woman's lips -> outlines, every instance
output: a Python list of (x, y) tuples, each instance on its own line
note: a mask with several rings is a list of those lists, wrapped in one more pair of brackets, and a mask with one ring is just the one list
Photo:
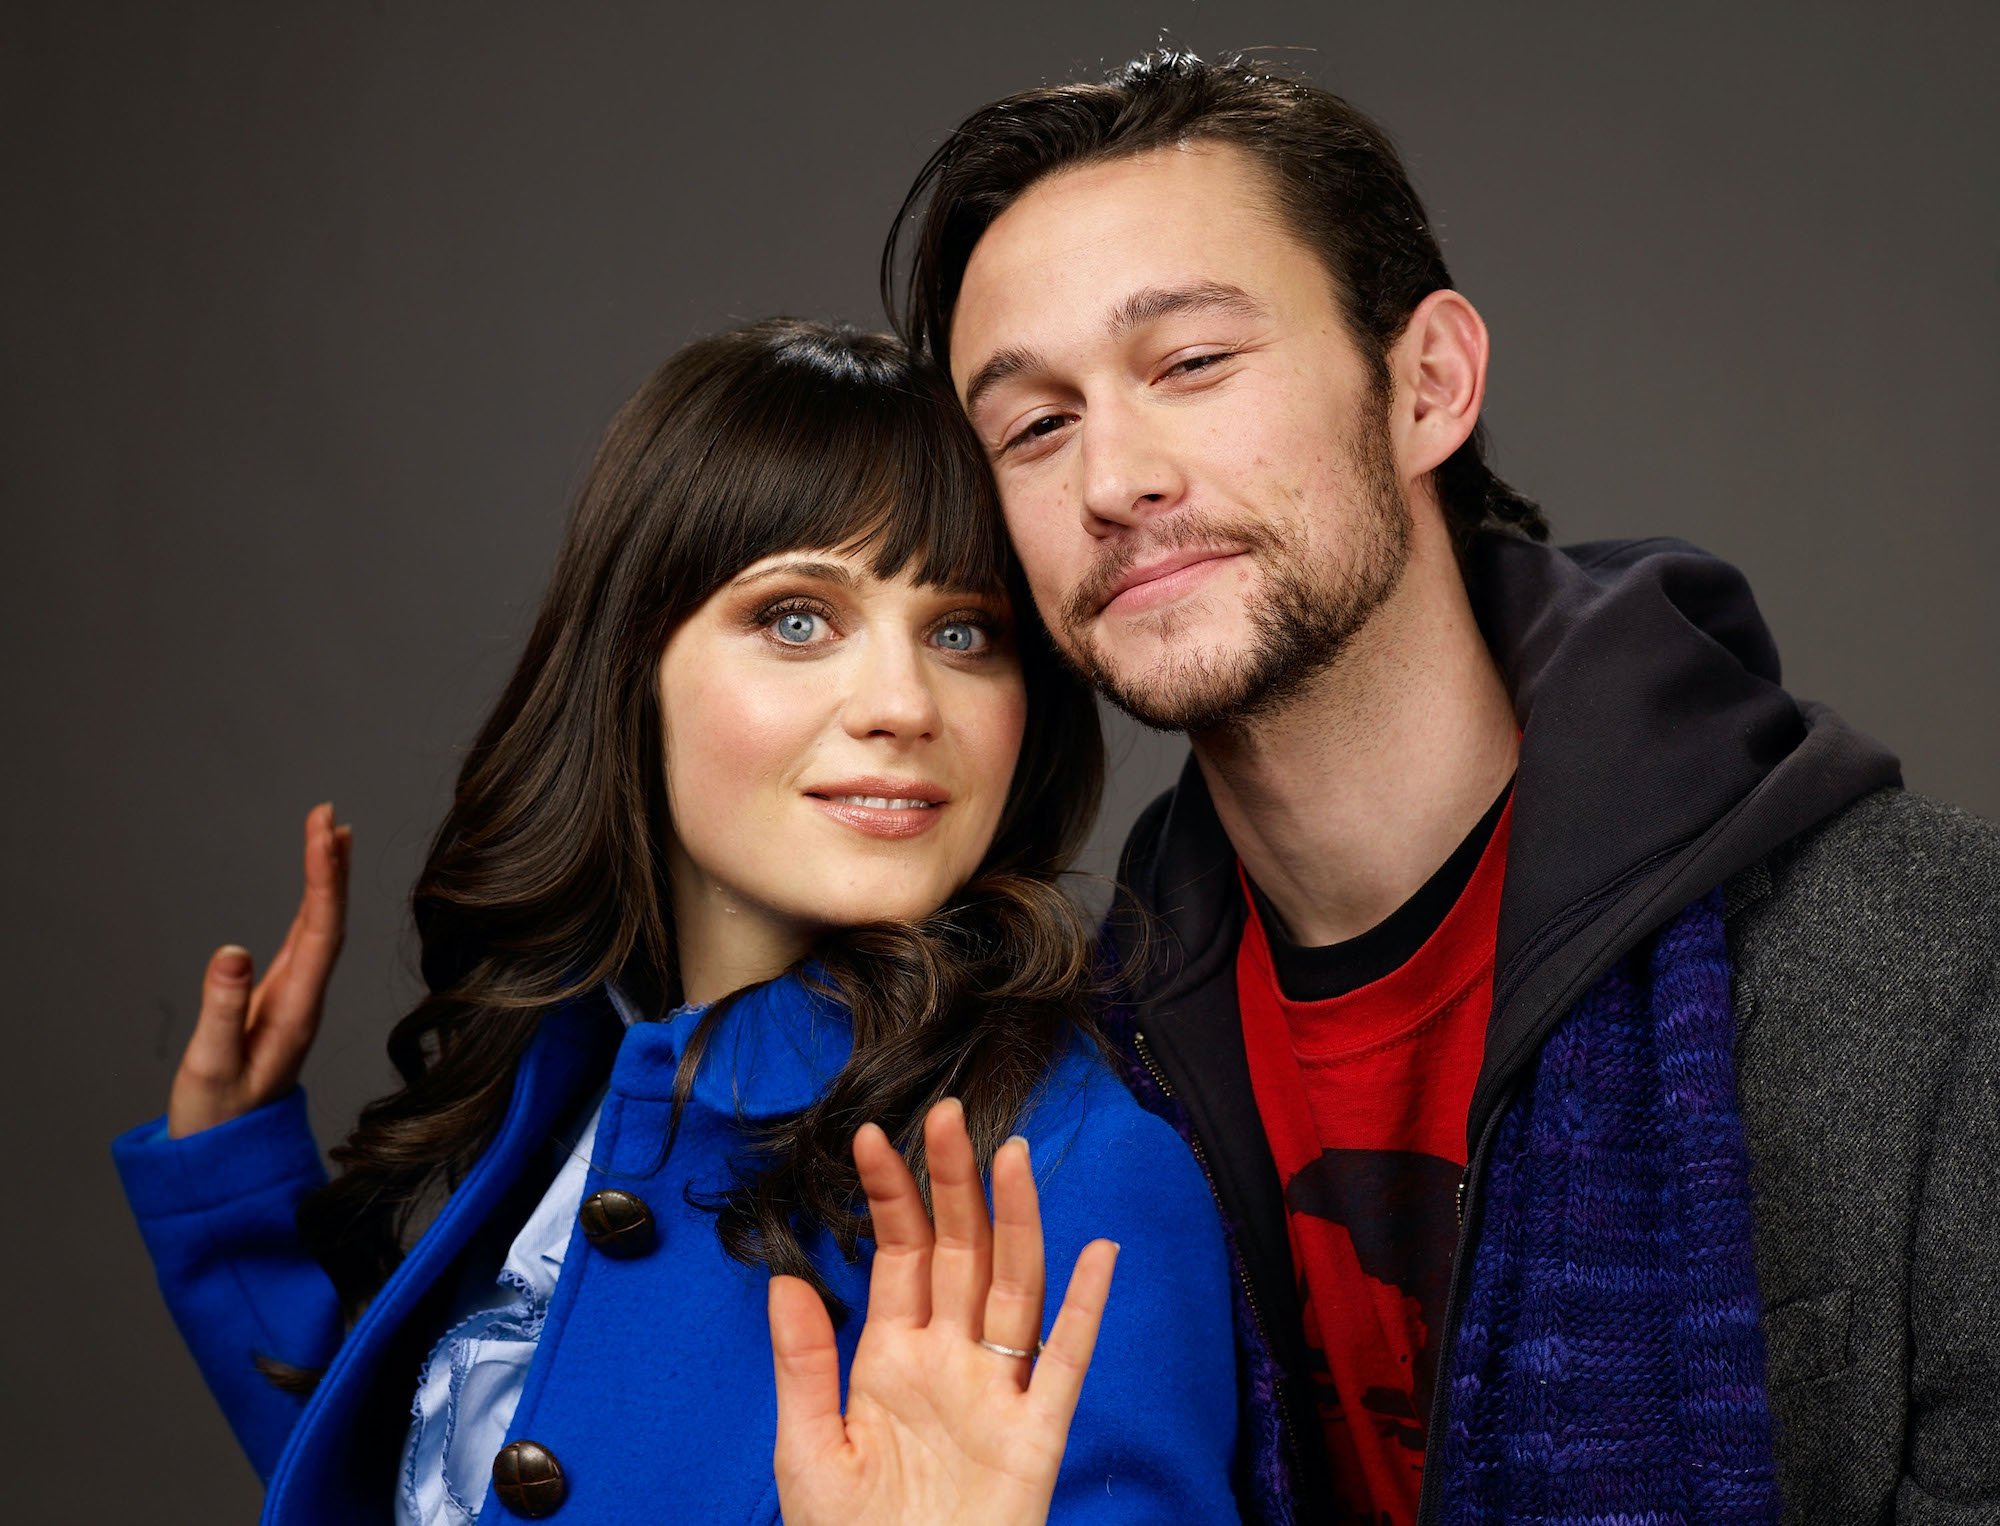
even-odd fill
[(837, 796), (810, 794), (808, 798), (824, 813), (847, 826), (871, 836), (895, 839), (915, 837), (936, 826), (945, 803), (894, 797), (850, 795)]
[(1141, 613), (1173, 601), (1191, 592), (1214, 572), (1243, 553), (1235, 551), (1218, 551), (1213, 554), (1172, 566), (1155, 576), (1145, 576), (1125, 588), (1104, 606), (1101, 614), (1121, 616)]

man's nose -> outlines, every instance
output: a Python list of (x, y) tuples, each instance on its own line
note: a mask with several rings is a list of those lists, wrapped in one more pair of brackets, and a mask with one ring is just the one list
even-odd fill
[(855, 738), (883, 737), (903, 742), (935, 739), (941, 725), (941, 717), (919, 641), (898, 636), (869, 639), (850, 671), (850, 687), (842, 708), (842, 724)]
[(1185, 481), (1168, 440), (1165, 421), (1146, 417), (1144, 409), (1113, 401), (1093, 407), (1083, 419), (1078, 457), (1082, 474), (1080, 498), (1084, 528), (1095, 536), (1107, 536), (1175, 506), (1185, 494)]

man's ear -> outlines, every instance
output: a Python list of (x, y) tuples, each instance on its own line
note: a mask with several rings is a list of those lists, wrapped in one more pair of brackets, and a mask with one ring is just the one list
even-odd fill
[(1396, 393), (1392, 423), (1401, 475), (1408, 481), (1436, 469), (1469, 437), (1478, 422), (1484, 394), (1489, 348), (1488, 329), (1472, 304), (1455, 291), (1444, 289), (1431, 293), (1415, 309), (1389, 357)]

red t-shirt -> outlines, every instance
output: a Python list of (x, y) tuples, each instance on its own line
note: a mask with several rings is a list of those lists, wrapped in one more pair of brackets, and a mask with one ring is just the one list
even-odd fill
[(1255, 1098), (1284, 1187), (1291, 1249), (1301, 1292), (1305, 1331), (1336, 1484), (1353, 1520), (1375, 1526), (1414, 1526), (1439, 1333), (1457, 1235), (1457, 1190), (1466, 1160), (1465, 1129), (1491, 1008), (1498, 913), (1512, 803), (1501, 814), (1465, 888), (1418, 951), (1386, 976), (1326, 1000), (1289, 1000), (1280, 989), (1266, 932), (1246, 878), (1248, 916), (1237, 963), (1238, 994)]

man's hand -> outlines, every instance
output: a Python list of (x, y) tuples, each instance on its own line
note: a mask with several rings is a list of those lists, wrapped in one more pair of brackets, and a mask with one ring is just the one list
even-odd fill
[(841, 1413), (838, 1356), (829, 1315), (807, 1282), (783, 1275), (771, 1279), (769, 1311), (776, 1370), (778, 1426), (773, 1464), (787, 1526), (847, 1526), (851, 1522), (1007, 1525), (1045, 1522), (1068, 1432), (1104, 1309), (1118, 1246), (1094, 1240), (1079, 1254), (1059, 1316), (1038, 1358), (991, 1349), (1034, 1353), (1041, 1327), (1045, 1263), (1038, 1203), (1025, 1140), (1009, 1140), (994, 1157), (991, 1221), (959, 1104), (951, 1099), (934, 1106), (924, 1125), (936, 1219), (935, 1233), (909, 1170), (879, 1127), (863, 1125), (853, 1153), (877, 1232), (868, 1307), (850, 1377), (846, 1414)]

